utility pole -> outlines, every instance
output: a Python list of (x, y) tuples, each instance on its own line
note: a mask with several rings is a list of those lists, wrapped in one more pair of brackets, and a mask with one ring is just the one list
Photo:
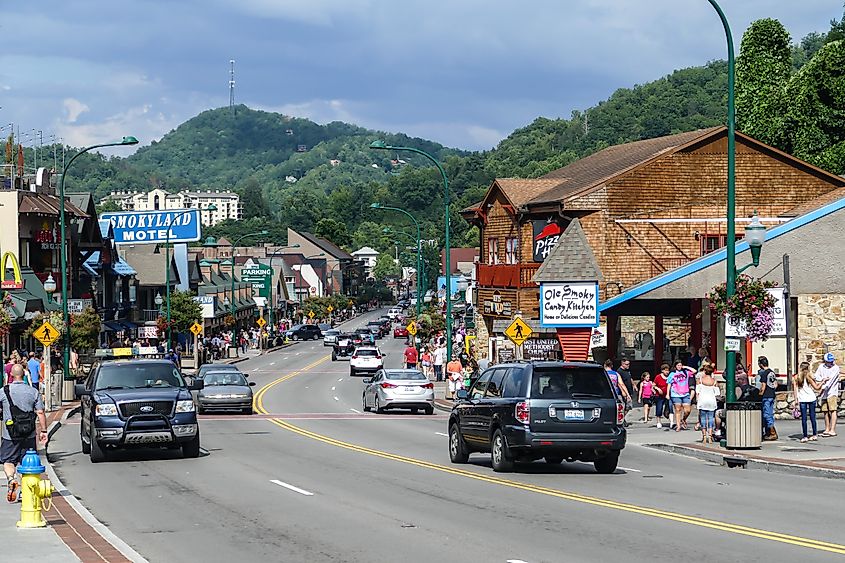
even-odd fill
[(234, 69), (235, 59), (230, 60), (230, 62), (229, 96), (229, 106), (231, 113), (234, 118), (235, 115), (235, 77), (234, 79), (235, 73)]

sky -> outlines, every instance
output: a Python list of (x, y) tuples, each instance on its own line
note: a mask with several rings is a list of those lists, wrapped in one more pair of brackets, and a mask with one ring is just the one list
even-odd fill
[[(229, 104), (229, 60), (235, 59), (235, 103), (326, 123), (339, 120), (383, 131), (407, 133), (458, 148), (476, 150), (492, 148), (515, 129), (527, 125), (537, 117), (568, 117), (573, 110), (591, 107), (617, 89), (653, 80), (675, 70), (726, 57), (726, 39), (717, 15), (706, 0), (400, 0), (48, 0), (4, 2), (0, 27), (4, 39), (0, 57), (0, 125), (5, 136), (12, 122), (27, 147), (40, 132), (45, 144), (56, 138), (76, 147), (134, 134), (144, 146), (204, 110)], [(843, 12), (842, 0), (721, 0), (738, 50), (743, 30), (756, 18), (779, 18), (796, 41), (811, 31), (824, 32)], [(114, 154), (129, 154), (125, 147)]]

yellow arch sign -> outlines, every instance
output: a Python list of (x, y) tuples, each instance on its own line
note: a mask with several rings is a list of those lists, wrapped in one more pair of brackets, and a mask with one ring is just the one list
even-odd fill
[[(4, 290), (17, 289), (22, 289), (24, 285), (18, 260), (12, 252), (5, 252), (0, 260), (0, 289)], [(11, 260), (14, 278), (11, 280), (6, 280), (7, 261)]]

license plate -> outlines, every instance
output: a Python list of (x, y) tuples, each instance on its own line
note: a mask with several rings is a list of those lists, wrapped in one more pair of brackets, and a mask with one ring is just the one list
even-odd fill
[(412, 386), (405, 386), (404, 389), (405, 392), (415, 392), (416, 390), (416, 388)]
[(581, 409), (564, 409), (564, 420), (584, 420), (584, 411)]

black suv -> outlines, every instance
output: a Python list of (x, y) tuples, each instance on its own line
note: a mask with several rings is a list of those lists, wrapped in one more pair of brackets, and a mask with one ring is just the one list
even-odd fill
[(293, 340), (309, 340), (314, 339), (314, 340), (322, 338), (322, 331), (318, 325), (310, 324), (303, 324), (297, 325), (286, 331), (286, 336)]
[(92, 462), (104, 461), (110, 451), (132, 447), (157, 447), (181, 448), (185, 457), (196, 458), (200, 452), (200, 436), (194, 401), (190, 391), (203, 389), (203, 380), (197, 380), (189, 386), (173, 362), (161, 359), (106, 360), (94, 365), (85, 383), (75, 385), (75, 394), (81, 401), (81, 419), (80, 432), (82, 452), (89, 455)]
[(554, 361), (533, 361), (500, 364), (485, 370), (468, 391), (460, 390), (449, 420), (449, 447), (451, 462), (466, 463), (471, 452), (491, 452), (493, 470), (498, 471), (511, 471), (515, 461), (531, 461), (542, 458), (552, 465), (564, 461), (592, 461), (598, 473), (613, 473), (617, 466), (619, 454), (626, 444), (626, 432), (623, 425), (624, 406), (618, 402), (603, 368), (597, 364)]
[[(342, 333), (337, 335), (337, 339), (333, 347), (331, 359), (335, 361), (340, 357), (350, 357), (354, 352), (356, 345), (353, 334)], [(357, 344), (361, 343), (360, 338)]]

